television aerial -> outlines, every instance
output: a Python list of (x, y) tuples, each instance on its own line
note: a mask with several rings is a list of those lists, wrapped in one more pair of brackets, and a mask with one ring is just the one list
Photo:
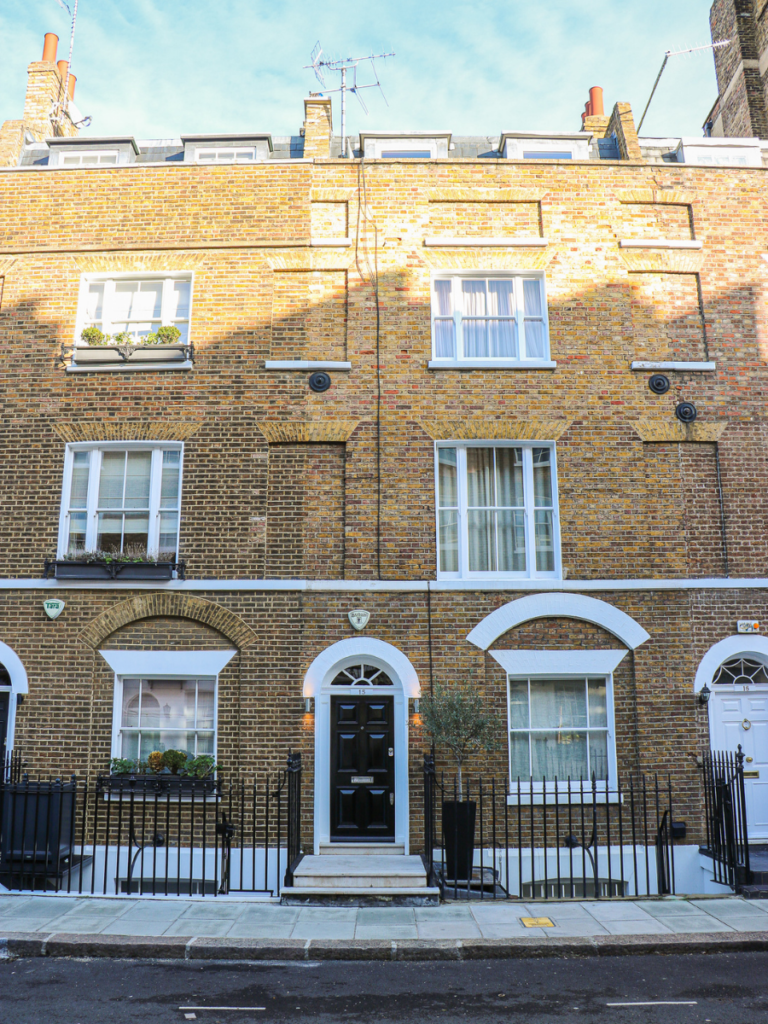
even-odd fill
[[(57, 105), (55, 122), (60, 124), (70, 107), (73, 108), (72, 113), (76, 111), (74, 103), (69, 96), (69, 83), (75, 34), (78, 5), (79, 0), (75, 0), (72, 8), (63, 0), (57, 0), (61, 8), (66, 11), (70, 18), (71, 24), (69, 52), (66, 75), (63, 84), (63, 97), (61, 103)], [(90, 117), (71, 119), (77, 127), (90, 125), (92, 119)]]
[(727, 45), (731, 40), (725, 39), (707, 44), (674, 51), (670, 50), (665, 52), (662, 64), (655, 81), (649, 98), (644, 109), (637, 128), (637, 133), (639, 133), (660, 80), (670, 57), (675, 56), (687, 55), (701, 51), (720, 48)]
[[(395, 53), (388, 53), (336, 60), (324, 59), (322, 48), (318, 40), (311, 53), (312, 64), (304, 66), (305, 70), (311, 68), (326, 93), (341, 92), (341, 155), (346, 157), (346, 92), (351, 92), (356, 96), (364, 112), (369, 112), (359, 90), (378, 87), (386, 104), (386, 99), (376, 71), (375, 60), (395, 56)], [(374, 81), (366, 83), (358, 83), (357, 77), (358, 65), (370, 60)], [(325, 72), (340, 72), (341, 78), (340, 88), (326, 89)], [(352, 85), (347, 85), (347, 71), (352, 71)]]

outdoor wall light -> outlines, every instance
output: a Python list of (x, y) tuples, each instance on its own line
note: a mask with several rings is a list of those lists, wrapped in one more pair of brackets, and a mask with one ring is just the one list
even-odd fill
[(711, 691), (705, 682), (703, 688), (699, 692), (698, 696), (698, 700), (700, 704), (706, 706), (709, 701), (711, 695)]
[(418, 715), (420, 712), (420, 702), (418, 698), (415, 698), (413, 704), (413, 713)]
[(306, 697), (304, 702), (305, 706), (305, 714), (312, 714), (312, 697)]

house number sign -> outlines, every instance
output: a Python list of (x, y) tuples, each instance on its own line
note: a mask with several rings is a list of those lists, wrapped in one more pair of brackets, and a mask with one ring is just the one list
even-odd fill
[(370, 618), (370, 614), (367, 610), (359, 609), (353, 609), (348, 614), (349, 621), (355, 630), (359, 631), (365, 628)]
[(43, 602), (43, 607), (46, 614), (52, 620), (57, 618), (63, 610), (65, 606), (65, 601), (58, 599), (48, 599)]

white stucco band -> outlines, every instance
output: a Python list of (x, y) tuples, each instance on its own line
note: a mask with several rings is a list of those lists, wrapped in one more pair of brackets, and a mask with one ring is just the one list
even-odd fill
[(761, 661), (768, 661), (768, 638), (755, 635), (732, 635), (720, 641), (712, 646), (703, 657), (698, 667), (693, 686), (694, 692), (699, 692), (705, 685), (709, 686), (712, 682), (715, 674), (720, 666), (726, 661), (737, 656), (754, 657)]
[(150, 676), (165, 675), (194, 677), (218, 675), (238, 651), (232, 649), (197, 651), (148, 651), (126, 650), (100, 650), (99, 652), (115, 673), (121, 676)]
[(629, 652), (622, 650), (495, 650), (490, 654), (504, 669), (509, 676), (590, 675), (610, 675)]
[(528, 596), (509, 602), (487, 616), (468, 634), (467, 640), (482, 649), (487, 650), (499, 636), (524, 622), (539, 618), (561, 617), (587, 621), (599, 626), (611, 633), (632, 650), (651, 638), (645, 629), (627, 614), (607, 602), (577, 594), (556, 592)]
[(10, 676), (11, 686), (11, 692), (15, 694), (28, 694), (28, 681), (26, 672), (22, 662), (18, 656), (10, 647), (0, 641), (0, 662), (5, 668)]
[(319, 692), (328, 673), (343, 660), (356, 657), (366, 658), (372, 656), (379, 659), (392, 669), (398, 677), (406, 697), (417, 698), (421, 693), (420, 685), (416, 671), (407, 657), (395, 647), (383, 641), (367, 637), (354, 637), (337, 642), (320, 653), (311, 664), (304, 678), (303, 691), (304, 697), (315, 697)]

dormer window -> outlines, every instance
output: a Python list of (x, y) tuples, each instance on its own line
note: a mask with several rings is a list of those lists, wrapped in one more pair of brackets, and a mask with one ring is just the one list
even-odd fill
[(499, 150), (505, 158), (520, 160), (590, 160), (589, 146), (591, 137), (590, 133), (550, 134), (523, 132), (506, 132), (501, 135)]
[(362, 132), (360, 136), (360, 145), (365, 159), (426, 159), (447, 158), (450, 145), (451, 133), (415, 133), (411, 134), (393, 133), (376, 133)]
[(201, 149), (197, 151), (197, 163), (228, 163), (250, 161), (256, 160), (256, 151), (254, 147), (237, 147), (235, 148), (220, 148)]
[(184, 148), (184, 162), (189, 163), (222, 164), (244, 163), (248, 164), (268, 160), (273, 149), (271, 135), (265, 135), (195, 136), (181, 137)]
[(49, 167), (98, 167), (124, 165), (135, 163), (140, 150), (132, 137), (108, 138), (62, 138), (48, 139)]
[(760, 140), (756, 138), (695, 137), (693, 138), (681, 138), (676, 151), (677, 161), (682, 163), (703, 165), (761, 167), (763, 166)]

